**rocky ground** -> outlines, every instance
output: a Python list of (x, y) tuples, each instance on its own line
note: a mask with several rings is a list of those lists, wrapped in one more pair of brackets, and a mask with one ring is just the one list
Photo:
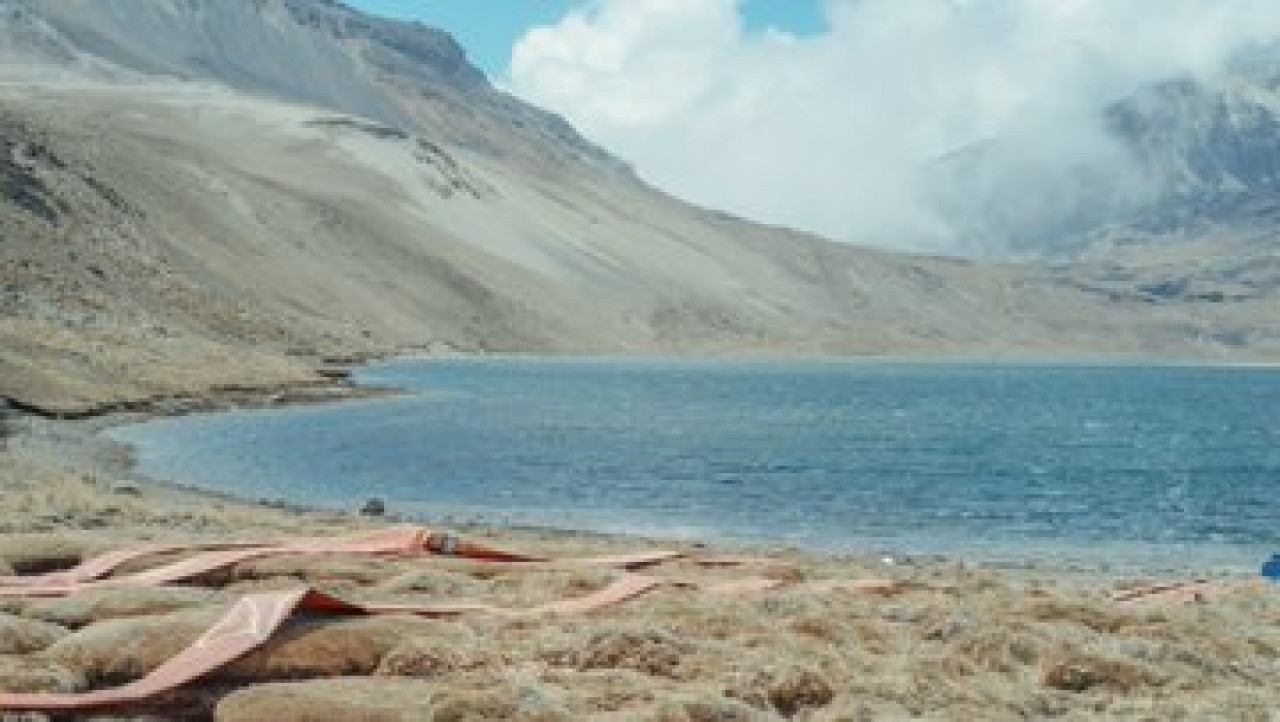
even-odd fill
[[(1229, 719), (1267, 720), (1280, 703), (1276, 661), (1280, 656), (1280, 596), (1261, 587), (1200, 604), (1122, 608), (1106, 596), (1125, 580), (986, 570), (956, 562), (831, 558), (777, 552), (750, 569), (707, 569), (684, 562), (662, 565), (654, 575), (711, 580), (763, 576), (788, 582), (778, 591), (727, 597), (668, 587), (591, 615), (529, 619), (479, 614), (450, 619), (312, 617), (294, 621), (262, 649), (196, 683), (147, 705), (61, 719), (374, 720), (771, 720)], [(0, 689), (71, 692), (113, 686), (138, 678), (196, 639), (240, 593), (310, 585), (350, 600), (416, 603), (466, 599), (519, 608), (585, 593), (610, 581), (617, 573), (597, 568), (524, 569), (453, 560), (386, 560), (289, 556), (248, 562), (177, 588), (100, 590), (54, 599), (9, 599), (0, 604)], [(277, 504), (224, 498), (130, 478), (128, 451), (93, 434), (100, 422), (51, 422), (21, 418), (0, 460), (0, 571), (27, 574), (67, 567), (97, 552), (150, 540), (221, 540), (345, 534), (391, 523), (354, 514), (282, 508)], [(656, 542), (558, 532), (470, 529), (464, 535), (503, 546), (562, 558), (656, 547)], [(914, 582), (883, 596), (821, 591), (805, 580), (887, 577)], [(120, 570), (122, 574), (167, 560), (147, 559)], [(4, 720), (43, 720), (41, 714), (11, 715)]]

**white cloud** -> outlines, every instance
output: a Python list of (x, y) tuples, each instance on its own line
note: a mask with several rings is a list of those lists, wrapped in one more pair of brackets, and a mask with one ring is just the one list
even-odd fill
[(1269, 0), (827, 0), (828, 33), (812, 37), (745, 32), (737, 0), (596, 0), (553, 26), (531, 30), (514, 48), (509, 84), (517, 94), (567, 116), (588, 135), (634, 164), (643, 177), (697, 202), (842, 238), (900, 246), (945, 246), (951, 234), (922, 198), (921, 170), (940, 155), (988, 137), (1021, 139), (1019, 162), (1041, 171), (1090, 158), (1111, 164), (1118, 155), (1099, 128), (1098, 110), (1139, 83), (1182, 73), (1208, 73), (1243, 42), (1280, 35), (1280, 2)]

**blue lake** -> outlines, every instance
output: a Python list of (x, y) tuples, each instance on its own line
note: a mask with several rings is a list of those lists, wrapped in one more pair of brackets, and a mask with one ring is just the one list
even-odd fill
[(391, 510), (439, 520), (539, 525), (796, 546), (833, 551), (957, 555), (997, 560), (1044, 560), (1118, 567), (1251, 569), (1280, 542), (1280, 370), (1261, 368), (864, 362), (676, 362), (516, 358), (404, 361), (363, 368), (359, 381), (410, 389), (404, 397), (322, 406), (183, 417), (118, 429), (113, 436), (140, 445), (141, 472), (244, 495), (351, 509), (372, 495), (386, 499)]

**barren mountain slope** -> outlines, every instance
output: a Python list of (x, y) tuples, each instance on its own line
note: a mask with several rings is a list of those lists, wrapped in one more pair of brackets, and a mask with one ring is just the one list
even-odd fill
[[(11, 11), (0, 83), (0, 396), (56, 411), (74, 411), (112, 402), (203, 392), (218, 386), (306, 383), (324, 357), (417, 348), (583, 352), (763, 352), (1053, 354), (1099, 351), (1252, 357), (1280, 350), (1280, 306), (1272, 296), (1151, 298), (1081, 281), (1076, 275), (888, 254), (853, 248), (696, 209), (646, 187), (556, 119), (495, 92), (469, 72), (423, 50), (454, 47), (428, 29), (370, 20), (323, 0), (1, 0)], [(305, 78), (270, 75), (294, 70), (262, 56), (236, 77), (224, 64), (200, 61), (225, 27), (256, 18), (271, 32), (254, 42), (280, 44), (292, 64), (305, 46), (341, 65), (351, 86), (336, 96)], [(139, 44), (142, 60), (123, 53), (131, 33), (159, 33), (164, 19), (178, 46)], [(373, 97), (395, 113), (360, 105)], [(146, 9), (130, 20), (125, 6)], [(357, 24), (334, 28), (334, 16)]]
[(955, 261), (890, 256), (826, 243), (693, 209), (615, 174), (530, 173), (487, 156), (330, 111), (245, 98), (231, 92), (168, 85), (137, 89), (46, 86), (40, 90), (11, 86), (3, 91), (6, 195), (4, 205), (2, 395), (53, 406), (180, 393), (219, 384), (253, 384), (305, 378), (316, 357), (436, 345), (465, 349), (556, 351), (704, 351), (727, 350), (870, 352), (1140, 350), (1219, 351), (1199, 344), (1226, 324), (1219, 304), (1167, 306), (1115, 301), (1015, 269), (981, 268)]
[(434, 135), (512, 162), (552, 159), (624, 170), (623, 164), (582, 139), (565, 121), (495, 90), (449, 34), (421, 24), (392, 21), (357, 12), (334, 0), (0, 0), (5, 22), (0, 23), (0, 77), (91, 77), (124, 83), (155, 78), (218, 84), (252, 95), (283, 99), (371, 118), (396, 127), (429, 127)]

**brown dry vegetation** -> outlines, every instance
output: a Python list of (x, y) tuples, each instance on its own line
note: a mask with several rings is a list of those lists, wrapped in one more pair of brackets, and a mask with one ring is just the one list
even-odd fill
[[(1235, 359), (1276, 358), (1280, 308), (1264, 262), (1256, 294), (1202, 267), (1190, 282), (1169, 287), (1208, 254), (1237, 264), (1237, 248), (1206, 241), (1152, 266), (1039, 269), (885, 253), (838, 244), (693, 208), (639, 183), (557, 121), (482, 86), (474, 71), (440, 76), (430, 59), (466, 64), (461, 50), (431, 31), (340, 19), (336, 3), (316, 3), (299, 19), (281, 3), (87, 1), (22, 3), (1, 28), (9, 78), (0, 94), (0, 401), (69, 416), (152, 403), (183, 406), (268, 388), (298, 393), (327, 383), (334, 362), (411, 349), (640, 353), (697, 352), (1044, 355), (1115, 352)], [(193, 686), (106, 719), (324, 720), (732, 720), (1270, 719), (1279, 702), (1280, 604), (1273, 593), (1243, 594), (1196, 606), (1122, 610), (1104, 595), (1117, 581), (994, 573), (954, 563), (898, 564), (777, 554), (768, 569), (732, 570), (669, 565), (660, 573), (709, 580), (758, 573), (793, 582), (891, 575), (920, 583), (891, 597), (804, 588), (726, 597), (669, 587), (605, 612), (565, 619), (306, 619), (291, 624), (272, 643)], [(515, 570), (462, 563), (285, 557), (248, 562), (182, 589), (91, 592), (64, 599), (0, 599), (0, 690), (76, 692), (136, 679), (190, 641), (240, 593), (310, 585), (356, 600), (411, 602), (468, 599), (522, 608), (599, 588), (611, 573), (592, 569)], [(0, 457), (0, 575), (64, 569), (102, 550), (152, 539), (210, 540), (346, 533), (372, 524), (354, 515), (297, 511), (119, 480), (129, 465), (119, 451), (54, 426), (26, 431)], [(499, 545), (570, 557), (647, 546), (651, 543), (550, 532), (478, 531)], [(272, 75), (290, 56), (309, 69), (319, 47), (340, 72)], [(207, 64), (249, 36), (278, 55), (238, 54), (230, 69)], [(132, 21), (159, 16), (180, 42), (156, 43)], [(209, 84), (252, 78), (255, 63), (278, 81), (238, 91)], [(136, 63), (165, 77), (137, 84)]]
[[(891, 597), (818, 591), (812, 586), (728, 598), (672, 587), (588, 616), (532, 620), (474, 616), (454, 620), (315, 618), (294, 621), (263, 649), (143, 709), (112, 710), (112, 718), (254, 720), (739, 720), (1268, 719), (1280, 702), (1276, 660), (1280, 650), (1280, 598), (1264, 589), (1198, 605), (1122, 609), (1105, 597), (1115, 579), (1051, 579), (991, 572), (954, 563), (883, 565), (872, 559), (831, 559), (779, 553), (765, 567), (701, 569), (684, 562), (664, 565), (658, 575), (713, 580), (762, 574), (791, 581), (891, 576), (921, 583)], [(118, 684), (145, 673), (199, 635), (239, 592), (311, 585), (354, 600), (408, 602), (479, 599), (517, 608), (598, 589), (614, 572), (588, 568), (521, 570), (452, 560), (402, 561), (284, 557), (255, 561), (203, 580), (195, 589), (93, 592), (65, 599), (6, 600), (0, 618), (0, 689), (75, 691)], [(0, 538), (0, 564), (25, 573), (65, 566), (104, 548), (150, 538), (200, 539), (347, 532), (370, 524), (354, 515), (288, 511), (151, 486), (121, 487), (82, 470), (58, 469), (22, 453), (0, 455), (0, 514), (9, 532)], [(648, 542), (556, 533), (499, 531), (476, 534), (499, 544), (567, 557), (653, 546)]]

